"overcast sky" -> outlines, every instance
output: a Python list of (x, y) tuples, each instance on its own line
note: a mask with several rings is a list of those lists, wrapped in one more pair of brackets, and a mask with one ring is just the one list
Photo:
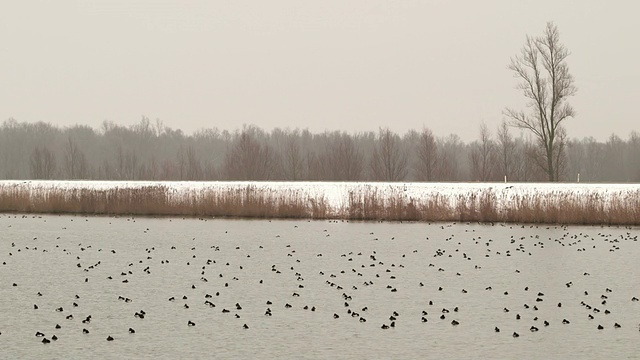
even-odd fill
[(395, 0), (222, 0), (90, 0), (66, 1), (0, 0), (0, 120), (43, 121), (61, 125), (85, 124), (97, 128), (104, 119), (127, 125), (137, 123), (143, 115), (189, 133), (206, 126), (232, 130), (247, 124), (255, 124), (265, 129), (305, 127), (315, 132), (327, 130), (364, 131), (387, 127), (397, 132), (428, 127), (441, 137), (454, 132), (466, 141), (476, 138), (481, 120), (494, 129), (502, 119), (505, 106), (521, 108), (525, 103), (507, 66), (511, 57), (519, 52), (527, 34), (535, 36), (543, 33), (547, 21), (552, 21), (560, 28), (561, 40), (571, 52), (568, 63), (579, 91), (571, 100), (578, 115), (566, 123), (570, 138), (592, 136), (602, 141), (614, 132), (625, 139), (632, 130), (640, 131), (640, 19), (640, 1), (485, 0), (481, 1)]

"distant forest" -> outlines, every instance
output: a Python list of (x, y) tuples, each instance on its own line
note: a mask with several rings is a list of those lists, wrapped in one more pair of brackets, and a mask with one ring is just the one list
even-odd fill
[[(428, 128), (398, 134), (383, 128), (376, 132), (347, 133), (338, 131), (313, 133), (305, 129), (275, 129), (269, 132), (254, 126), (245, 126), (232, 132), (215, 128), (204, 129), (189, 135), (144, 117), (138, 124), (126, 127), (106, 121), (97, 129), (82, 125), (61, 128), (47, 123), (24, 123), (11, 119), (4, 121), (0, 129), (0, 179), (162, 180), (200, 181), (205, 180), (364, 181), (505, 181), (546, 181), (546, 175), (537, 162), (537, 144), (530, 138), (513, 135), (512, 130), (505, 122), (495, 129), (479, 126), (477, 140), (466, 144), (455, 134), (444, 137), (435, 136)], [(560, 181), (601, 182), (640, 182), (640, 134), (634, 131), (625, 140), (612, 134), (605, 143), (590, 138), (566, 140), (558, 157)]]

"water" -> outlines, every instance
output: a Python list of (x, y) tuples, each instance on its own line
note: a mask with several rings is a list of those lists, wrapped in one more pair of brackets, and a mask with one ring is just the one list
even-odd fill
[[(640, 303), (631, 300), (640, 296), (639, 230), (622, 228), (455, 224), (357, 223), (314, 221), (221, 220), (2, 215), (0, 223), (0, 271), (0, 358), (288, 358), (401, 359), (424, 358), (640, 358)], [(59, 340), (44, 345), (35, 332), (40, 331), (49, 339), (55, 334)], [(395, 328), (381, 329), (382, 324), (390, 325), (395, 310)], [(133, 315), (142, 309), (146, 315), (143, 320)], [(91, 323), (81, 323), (90, 314)], [(264, 315), (269, 307), (273, 316)]]

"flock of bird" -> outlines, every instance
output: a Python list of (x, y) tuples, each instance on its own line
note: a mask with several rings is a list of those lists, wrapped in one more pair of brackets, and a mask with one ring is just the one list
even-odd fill
[[(106, 342), (139, 335), (138, 324), (151, 318), (166, 316), (167, 311), (178, 313), (174, 328), (216, 327), (213, 316), (228, 316), (240, 331), (264, 329), (272, 318), (297, 315), (285, 312), (300, 311), (328, 323), (349, 321), (386, 331), (400, 331), (403, 324), (420, 322), (425, 326), (480, 327), (499, 336), (519, 337), (549, 328), (563, 326), (569, 329), (578, 320), (587, 319), (593, 331), (625, 329), (640, 330), (640, 324), (630, 322), (617, 308), (633, 306), (640, 312), (640, 287), (635, 295), (625, 298), (615, 287), (604, 284), (597, 286), (585, 281), (592, 273), (566, 274), (551, 280), (562, 285), (564, 292), (560, 293), (555, 285), (545, 289), (540, 283), (528, 285), (524, 276), (517, 286), (482, 276), (496, 259), (539, 256), (549, 247), (560, 247), (583, 253), (605, 246), (608, 253), (620, 252), (625, 245), (637, 246), (638, 231), (628, 227), (615, 236), (604, 228), (593, 228), (592, 232), (574, 232), (567, 226), (551, 226), (559, 236), (543, 239), (538, 233), (543, 226), (499, 224), (483, 225), (521, 230), (501, 239), (475, 233), (477, 227), (468, 227), (463, 234), (452, 230), (465, 224), (427, 225), (419, 238), (398, 240), (394, 236), (382, 237), (377, 232), (378, 223), (357, 242), (330, 240), (321, 252), (315, 246), (313, 254), (305, 245), (307, 221), (287, 222), (288, 230), (279, 225), (274, 233), (257, 234), (254, 239), (241, 239), (226, 231), (210, 235), (208, 239), (166, 239), (151, 226), (145, 227), (142, 236), (163, 239), (138, 246), (134, 242), (121, 249), (105, 239), (87, 238), (72, 245), (64, 237), (83, 238), (71, 224), (37, 237), (8, 237), (11, 227), (22, 221), (56, 221), (55, 217), (5, 215), (0, 220), (4, 228), (0, 234), (0, 293), (5, 294), (27, 288), (31, 290), (12, 297), (17, 302), (7, 305), (35, 312), (49, 327), (29, 324), (34, 341), (52, 345), (71, 331), (92, 337), (94, 324), (103, 320), (91, 312), (98, 306), (113, 310), (113, 316), (122, 318), (120, 327), (99, 332)], [(40, 277), (34, 274), (13, 278), (12, 267), (31, 268), (23, 263), (34, 259), (35, 255), (45, 257), (54, 254), (67, 260), (55, 262), (73, 276), (60, 280), (67, 294), (55, 294), (57, 286), (40, 287)], [(491, 313), (483, 323), (473, 323), (468, 315), (470, 302), (486, 304), (486, 311)], [(84, 302), (89, 284), (96, 284), (102, 289), (99, 301)], [(17, 330), (0, 321), (0, 349), (7, 334)], [(333, 235), (332, 222), (326, 222), (319, 238), (329, 239)], [(158, 284), (151, 295), (139, 288), (147, 280)], [(134, 218), (114, 218), (112, 226), (117, 227), (119, 222), (136, 222)], [(72, 221), (89, 223), (96, 218), (72, 217)], [(510, 277), (521, 276), (522, 268), (509, 269)], [(166, 284), (164, 278), (183, 281), (178, 284)], [(158, 298), (164, 303), (162, 312), (157, 308)], [(210, 318), (201, 319), (204, 310), (212, 314)], [(246, 292), (247, 287), (254, 289), (250, 297)]]

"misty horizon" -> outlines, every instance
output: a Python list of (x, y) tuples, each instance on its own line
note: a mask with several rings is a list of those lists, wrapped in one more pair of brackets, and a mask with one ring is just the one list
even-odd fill
[(490, 129), (497, 129), (506, 107), (525, 108), (525, 101), (507, 64), (519, 52), (527, 36), (539, 36), (548, 20), (559, 27), (561, 39), (571, 53), (567, 60), (579, 92), (570, 100), (578, 114), (564, 123), (569, 139), (593, 138), (604, 142), (612, 133), (624, 137), (639, 128), (636, 101), (640, 84), (640, 47), (634, 39), (640, 28), (634, 18), (640, 9), (640, 4), (630, 1), (617, 2), (616, 6), (603, 2), (457, 2), (431, 1), (394, 3), (383, 1), (369, 1), (306, 3), (292, 1), (223, 3), (202, 1), (114, 1), (86, 0), (54, 2), (27, 1), (2, 5), (0, 15), (0, 122), (14, 117), (18, 122), (46, 122), (58, 126), (88, 125), (97, 130), (105, 120), (133, 126), (143, 115), (189, 134), (212, 127), (232, 131), (251, 124), (266, 130), (306, 128), (313, 132), (344, 131), (351, 134), (387, 128), (400, 134), (429, 127), (438, 137), (454, 133), (467, 143), (477, 138), (479, 124), (485, 122)]

